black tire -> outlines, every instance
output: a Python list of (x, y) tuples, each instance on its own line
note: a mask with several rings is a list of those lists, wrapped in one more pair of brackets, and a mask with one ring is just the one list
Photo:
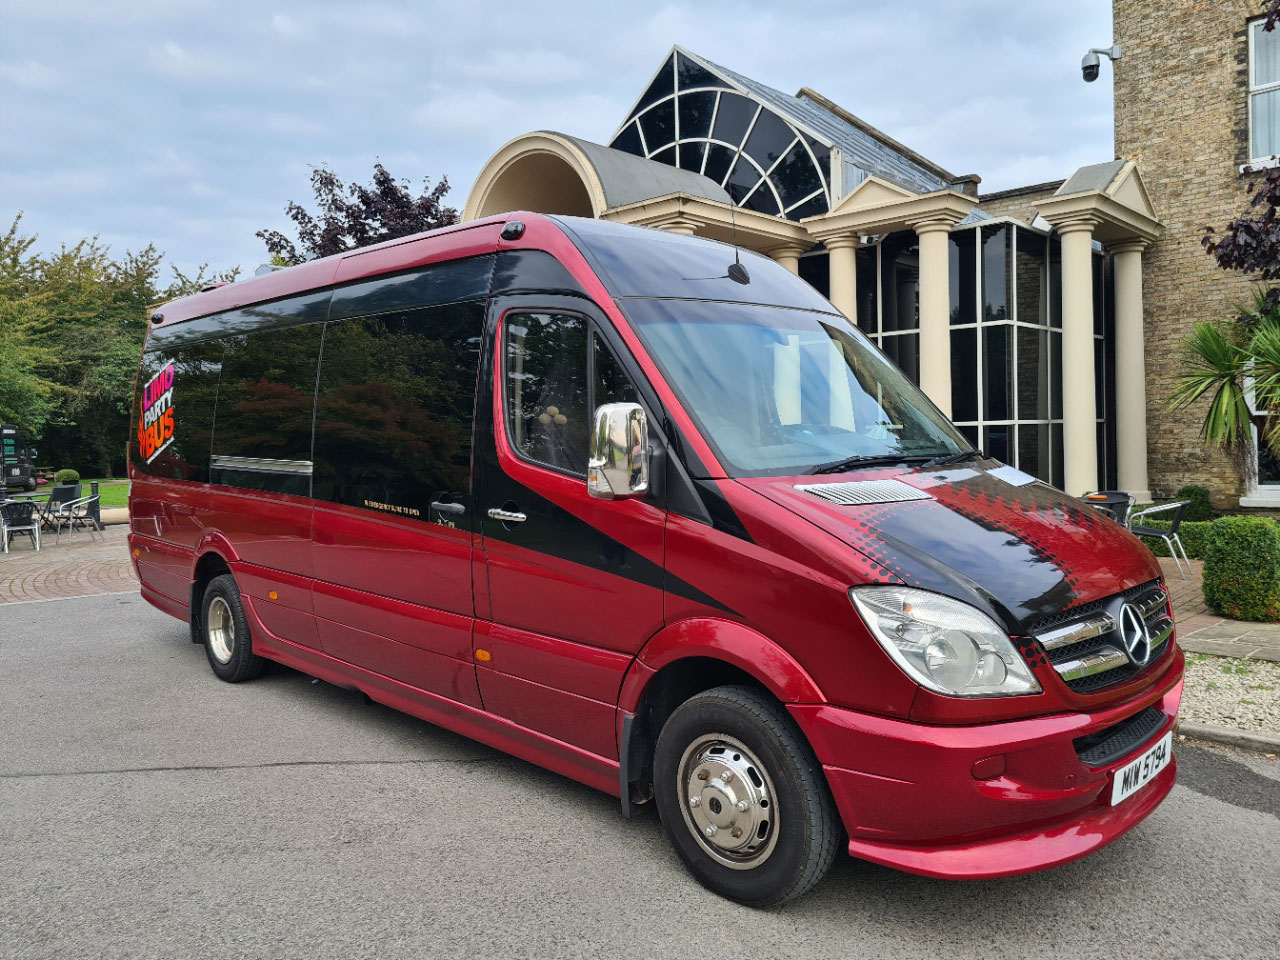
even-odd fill
[(252, 679), (260, 674), (267, 661), (253, 653), (250, 631), (238, 588), (233, 577), (229, 573), (211, 579), (204, 593), (201, 606), (201, 632), (208, 660), (216, 676), (226, 682), (237, 683)]
[[(721, 686), (695, 695), (673, 711), (659, 735), (654, 762), (655, 801), (667, 835), (687, 869), (708, 889), (727, 898), (754, 907), (778, 906), (804, 894), (824, 877), (836, 855), (843, 831), (821, 768), (806, 741), (780, 703), (766, 693), (750, 686)], [(756, 849), (726, 850), (717, 844), (743, 844), (719, 831), (739, 831), (731, 837), (756, 837)], [(705, 839), (695, 818), (708, 819), (720, 840)], [(740, 816), (721, 797), (747, 802), (747, 811)], [(743, 784), (739, 793), (730, 793), (735, 783)], [(697, 781), (699, 794), (688, 786)]]

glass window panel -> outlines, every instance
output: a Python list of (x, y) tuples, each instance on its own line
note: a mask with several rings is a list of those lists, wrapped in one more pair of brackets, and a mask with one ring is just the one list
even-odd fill
[(1050, 325), (1056, 328), (1061, 328), (1061, 242), (1057, 235), (1051, 235), (1049, 239), (1049, 288), (1050, 292), (1048, 300)]
[(981, 449), (980, 442), (980, 433), (979, 428), (975, 425), (960, 425), (957, 428), (966, 439), (973, 449)]
[(799, 259), (799, 276), (825, 297), (829, 297), (829, 257), (824, 252), (809, 256), (804, 256)]
[(883, 302), (882, 321), (882, 332), (918, 329), (919, 275), (919, 253), (917, 236), (911, 231), (903, 231), (889, 236), (881, 245), (882, 289)]
[(757, 104), (745, 97), (735, 94), (723, 93), (721, 97), (713, 134), (713, 138), (736, 146), (740, 144), (747, 132), (748, 125), (753, 118), (757, 109)]
[(1062, 419), (1062, 335), (1056, 331), (1052, 331), (1049, 335), (1050, 359), (1050, 419), (1057, 420)]
[(951, 357), (951, 396), (952, 419), (958, 421), (978, 420), (978, 386), (974, 373), (978, 369), (977, 354), (977, 328), (950, 331)]
[(711, 86), (724, 86), (723, 82), (718, 78), (685, 56), (677, 54), (677, 81), (680, 90)]
[(206, 341), (148, 353), (144, 356), (139, 382), (139, 396), (134, 408), (138, 417), (136, 444), (133, 448), (134, 464), (144, 473), (163, 478), (210, 482), (209, 464), (214, 416), (224, 348), (222, 341)]
[(913, 383), (919, 384), (919, 334), (911, 333), (884, 337), (881, 344), (883, 352), (892, 360)]
[(531, 460), (585, 476), (589, 433), (586, 363), (587, 323), (582, 316), (546, 313), (509, 315), (504, 332), (506, 414), (510, 438), (517, 451)]
[(1003, 463), (1010, 463), (1010, 434), (1012, 427), (1008, 425), (992, 425), (983, 429), (984, 441), (981, 448), (987, 455)]
[(983, 360), (984, 420), (1011, 420), (1010, 397), (1012, 389), (1012, 369), (1011, 356), (1013, 344), (1009, 324), (989, 326), (983, 330)]
[(807, 135), (803, 135), (805, 140), (809, 147), (827, 184), (830, 185), (830, 149)]
[(771, 178), (777, 188), (784, 207), (789, 207), (794, 205), (823, 187), (818, 171), (803, 144), (796, 143), (788, 152), (771, 174)]
[(469, 493), (472, 423), (476, 377), (484, 319), (484, 303), (473, 301), (347, 320), (327, 326), (318, 388), (313, 497), (385, 513), (389, 504), (397, 515), (430, 522), (430, 502), (444, 493), (462, 495)]
[(823, 194), (818, 194), (810, 200), (788, 211), (787, 216), (790, 220), (797, 221), (806, 217), (816, 216), (828, 212), (828, 206), (827, 197)]
[(1052, 477), (1051, 484), (1060, 489), (1064, 486), (1063, 439), (1063, 428), (1061, 424), (1051, 424), (1050, 429), (1050, 450), (1052, 459), (1051, 470)]
[(976, 253), (976, 229), (961, 228), (951, 232), (949, 239), (950, 263), (949, 267), (951, 319), (952, 324), (976, 323), (976, 288), (977, 276)]
[(701, 171), (707, 145), (706, 141), (698, 141), (691, 143), (687, 142), (679, 145), (679, 164), (683, 169), (700, 173)]
[(1263, 29), (1266, 20), (1260, 20), (1251, 25), (1252, 35), (1252, 85), (1257, 86), (1280, 82), (1280, 30), (1268, 32)]
[(1049, 420), (1049, 374), (1048, 331), (1017, 327), (1016, 331), (1017, 345), (1017, 420)]
[(1018, 424), (1018, 469), (1051, 483), (1049, 450), (1050, 440), (1050, 431), (1048, 425), (1032, 424)]
[(857, 325), (871, 336), (877, 333), (877, 306), (876, 261), (877, 249), (873, 247), (859, 247), (855, 251), (857, 310)]
[[(226, 340), (219, 387), (212, 448), (214, 455), (271, 460), (310, 461), (312, 457), (312, 424), (316, 379), (323, 324), (314, 325), (233, 336)], [(307, 496), (310, 492), (310, 477), (294, 473), (255, 472), (212, 468), (212, 482), (248, 488)]]
[(650, 159), (655, 161), (674, 166), (676, 165), (676, 148), (674, 145), (664, 149), (653, 155)]
[(1251, 95), (1252, 146), (1251, 157), (1258, 159), (1268, 158), (1280, 152), (1280, 89)]
[(761, 179), (760, 173), (750, 161), (740, 156), (724, 185), (725, 189), (736, 203), (740, 204), (750, 191)]
[(1094, 342), (1095, 400), (1095, 415), (1100, 418), (1105, 418), (1106, 406), (1104, 347), (1102, 340), (1095, 338)]
[(1016, 229), (1016, 311), (1015, 318), (1018, 322), (1042, 325), (1047, 325), (1047, 303), (1046, 299), (1048, 263), (1045, 237), (1024, 229)]
[(674, 93), (674, 74), (672, 60), (669, 58), (658, 73), (648, 89), (637, 104), (636, 111), (638, 113), (661, 98)]
[(748, 197), (743, 206), (748, 209), (774, 216), (780, 215), (781, 209), (776, 198), (767, 180)]
[(998, 322), (1008, 319), (1008, 288), (1009, 280), (1008, 261), (1010, 253), (1008, 226), (982, 227), (983, 259), (984, 322)]
[(1106, 428), (1104, 424), (1098, 423), (1096, 431), (1097, 465), (1098, 475), (1090, 485), (1090, 489), (1108, 489), (1113, 487), (1106, 481), (1109, 473), (1108, 465)]
[(639, 156), (645, 156), (637, 122), (632, 122), (627, 125), (612, 142), (611, 146), (616, 149)]
[(615, 356), (600, 336), (597, 334), (593, 336), (594, 348), (594, 394), (591, 401), (595, 409), (604, 404), (624, 402), (639, 403), (639, 397), (634, 385)]
[(727, 175), (735, 157), (735, 151), (731, 149), (718, 144), (709, 144), (708, 153), (704, 175), (717, 183), (722, 183)]
[(711, 92), (681, 94), (678, 100), (680, 139), (704, 138), (709, 135), (716, 102), (716, 94)]
[(1105, 272), (1105, 257), (1095, 253), (1091, 258), (1093, 293), (1093, 322), (1095, 336), (1104, 334), (1106, 297)]
[(645, 144), (651, 153), (675, 141), (675, 116), (674, 101), (668, 100), (652, 108), (640, 116), (639, 121), (644, 132)]
[(782, 119), (768, 110), (762, 110), (753, 127), (743, 149), (749, 155), (765, 170), (769, 170), (784, 154), (797, 137), (795, 131)]

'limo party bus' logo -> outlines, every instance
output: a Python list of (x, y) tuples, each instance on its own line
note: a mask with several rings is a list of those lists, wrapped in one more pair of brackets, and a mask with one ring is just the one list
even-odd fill
[(148, 464), (174, 441), (173, 399), (174, 366), (171, 362), (144, 386), (141, 396), (141, 414), (138, 429), (139, 450)]

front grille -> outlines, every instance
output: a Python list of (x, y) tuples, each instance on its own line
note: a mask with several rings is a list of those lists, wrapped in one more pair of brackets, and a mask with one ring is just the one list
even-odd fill
[[(1031, 631), (1044, 650), (1047, 658), (1067, 686), (1077, 693), (1092, 694), (1136, 676), (1157, 660), (1173, 631), (1173, 622), (1169, 614), (1168, 597), (1159, 581), (1151, 581), (1105, 599), (1091, 602), (1036, 622)], [(1145, 626), (1150, 654), (1145, 665), (1138, 665), (1127, 652), (1122, 628), (1123, 610), (1130, 602), (1138, 607)]]
[(1121, 758), (1146, 741), (1158, 730), (1165, 720), (1165, 714), (1154, 706), (1148, 708), (1113, 726), (1073, 741), (1079, 759), (1085, 764), (1096, 767), (1105, 766)]

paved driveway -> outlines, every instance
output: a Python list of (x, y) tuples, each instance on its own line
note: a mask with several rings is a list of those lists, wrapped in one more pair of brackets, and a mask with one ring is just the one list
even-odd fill
[(684, 957), (749, 959), (768, 957), (1273, 957), (1280, 930), (1280, 777), (1276, 763), (1181, 745), (1182, 782), (1158, 812), (1126, 838), (1085, 861), (1027, 878), (960, 884), (920, 879), (844, 858), (812, 894), (779, 912), (753, 912), (707, 894), (683, 873), (654, 819), (624, 822), (613, 799), (283, 668), (239, 687), (216, 682), (183, 625), (153, 610), (132, 594), (0, 605), (0, 958), (147, 957)]

